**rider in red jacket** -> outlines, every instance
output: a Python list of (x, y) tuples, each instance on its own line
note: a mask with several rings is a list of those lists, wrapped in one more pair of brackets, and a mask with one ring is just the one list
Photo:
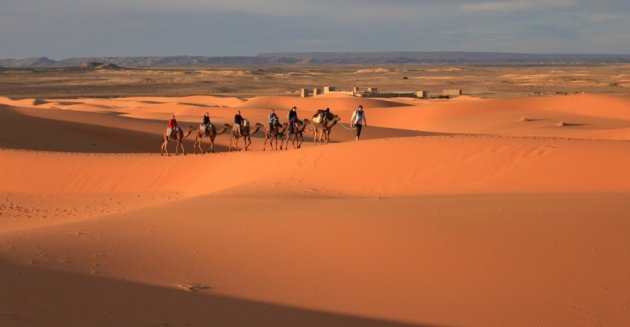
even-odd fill
[(172, 129), (176, 128), (177, 126), (177, 122), (175, 118), (175, 117), (174, 113), (171, 118), (168, 122), (168, 127)]

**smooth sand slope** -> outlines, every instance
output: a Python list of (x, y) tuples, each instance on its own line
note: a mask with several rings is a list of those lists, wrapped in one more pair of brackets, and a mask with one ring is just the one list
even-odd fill
[[(16, 126), (14, 132), (0, 132), (0, 277), (0, 324), (9, 326), (68, 325), (265, 325), (269, 326), (510, 325), (626, 325), (630, 323), (630, 219), (630, 144), (625, 133), (630, 127), (629, 99), (621, 97), (578, 96), (505, 100), (463, 98), (447, 102), (364, 99), (370, 125), (364, 141), (352, 143), (352, 132), (336, 126), (332, 144), (278, 152), (260, 151), (262, 139), (254, 139), (253, 151), (226, 153), (227, 136), (218, 136), (218, 154), (163, 157), (156, 155), (165, 120), (172, 111), (192, 125), (208, 109), (217, 122), (228, 121), (238, 108), (254, 120), (263, 120), (270, 106), (284, 114), (293, 102), (304, 111), (319, 107), (324, 99), (347, 122), (357, 98), (297, 99), (270, 97), (249, 100), (206, 98), (75, 99), (71, 106), (49, 99), (37, 105), (5, 99), (0, 114)], [(34, 120), (46, 134), (28, 132)], [(136, 108), (113, 107), (116, 100)]]

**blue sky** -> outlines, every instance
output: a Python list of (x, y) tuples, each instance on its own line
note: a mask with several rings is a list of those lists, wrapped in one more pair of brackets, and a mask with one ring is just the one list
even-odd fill
[(630, 53), (630, 1), (608, 0), (533, 0), (525, 1), (503, 0), (320, 0), (316, 1), (294, 0), (227, 0), (223, 1), (205, 0), (0, 0), (0, 58), (46, 56), (56, 59), (87, 56), (200, 55), (206, 56), (253, 55), (263, 52), (348, 51), (487, 51), (543, 53)]

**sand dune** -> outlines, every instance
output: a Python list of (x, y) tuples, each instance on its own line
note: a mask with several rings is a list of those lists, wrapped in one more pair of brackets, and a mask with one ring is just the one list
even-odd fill
[(279, 97), (256, 97), (244, 103), (241, 107), (248, 108), (280, 109), (287, 110), (295, 106), (301, 109), (312, 111), (328, 107), (335, 111), (343, 111), (354, 110), (357, 106), (361, 104), (365, 107), (377, 107), (381, 108), (398, 107), (405, 107), (407, 104), (387, 100), (377, 99), (365, 99), (341, 95), (322, 95), (317, 97), (311, 98)]
[[(455, 101), (428, 103), (406, 108), (373, 108), (368, 111), (372, 124), (380, 126), (424, 130), (433, 132), (483, 134), (521, 136), (548, 136), (570, 138), (581, 138), (626, 139), (622, 131), (630, 126), (630, 98), (623, 97), (579, 95), (525, 99), (496, 99), (486, 100), (465, 98)], [(561, 121), (567, 122), (573, 129), (558, 129), (556, 124)], [(528, 124), (523, 124), (522, 117), (529, 117)]]
[[(630, 260), (629, 222), (630, 200), (630, 115), (627, 97), (584, 95), (574, 96), (490, 100), (467, 97), (450, 100), (385, 99), (260, 97), (248, 100), (209, 97), (80, 99), (0, 99), (0, 118), (12, 128), (0, 129), (0, 308), (0, 326), (73, 325), (208, 325), (328, 326), (475, 325), (629, 325)], [(168, 116), (175, 113), (182, 126), (197, 125), (203, 112), (209, 111), (215, 124), (230, 123), (237, 109), (254, 122), (264, 122), (271, 106), (283, 117), (293, 104), (305, 118), (320, 106), (328, 105), (347, 123), (332, 130), (332, 143), (322, 147), (307, 143), (299, 150), (263, 152), (261, 134), (255, 136), (252, 151), (227, 153), (228, 136), (217, 137), (217, 154), (162, 157), (157, 154)], [(355, 142), (347, 124), (357, 104), (366, 106), (369, 125), (361, 142)]]
[[(156, 155), (91, 155), (4, 151), (0, 151), (5, 169), (0, 174), (3, 181), (0, 191), (27, 193), (102, 193), (147, 192), (177, 192), (192, 196), (211, 193), (245, 185), (249, 188), (264, 188), (267, 184), (291, 192), (308, 190), (348, 196), (407, 196), (425, 194), (507, 193), (547, 193), (630, 192), (630, 183), (622, 177), (630, 175), (627, 168), (630, 163), (630, 144), (623, 142), (575, 142), (552, 139), (516, 139), (496, 137), (462, 137), (430, 137), (375, 140), (352, 144), (346, 143), (279, 153), (255, 152), (172, 158), (166, 159)], [(388, 168), (388, 162), (396, 162), (395, 169)], [(607, 161), (600, 159), (614, 155), (615, 160)], [(210, 164), (212, 169), (203, 169)]]

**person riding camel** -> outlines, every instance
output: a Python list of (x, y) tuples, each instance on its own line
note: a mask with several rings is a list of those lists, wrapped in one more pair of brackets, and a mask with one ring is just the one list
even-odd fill
[(292, 107), (288, 114), (289, 131), (292, 133), (294, 132), (294, 127), (298, 120), (297, 111), (297, 107), (293, 106), (295, 107)]
[(210, 117), (208, 112), (206, 112), (203, 117), (202, 125), (204, 128), (204, 132), (207, 133), (210, 129), (211, 122), (210, 121)]
[(173, 135), (177, 132), (178, 126), (175, 117), (174, 113), (171, 118), (168, 122), (168, 133), (169, 135)]
[(274, 108), (273, 110), (272, 108), (268, 116), (269, 130), (270, 132), (277, 127), (280, 126), (279, 118), (275, 112)]
[(239, 136), (242, 135), (242, 126), (244, 119), (241, 115), (240, 110), (238, 110), (234, 118), (234, 123), (235, 123), (234, 127), (234, 131), (238, 133)]

